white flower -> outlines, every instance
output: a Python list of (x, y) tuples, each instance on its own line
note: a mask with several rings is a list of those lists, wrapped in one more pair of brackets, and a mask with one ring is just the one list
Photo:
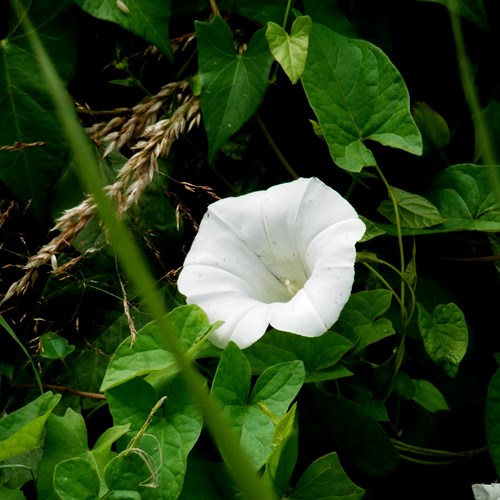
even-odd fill
[(493, 484), (476, 484), (472, 485), (473, 493), (475, 500), (500, 500), (500, 483), (495, 483)]
[(225, 322), (209, 338), (216, 346), (223, 347), (233, 340), (241, 349), (247, 347), (263, 336), (269, 324), (276, 329), (309, 337), (319, 336), (329, 329), (337, 319), (350, 294), (354, 278), (355, 244), (364, 235), (365, 227), (352, 206), (335, 191), (316, 178), (300, 179), (239, 197), (223, 199), (210, 205), (188, 254), (178, 280), (178, 288), (187, 298), (187, 304), (198, 304), (207, 314), (211, 322), (221, 320)]

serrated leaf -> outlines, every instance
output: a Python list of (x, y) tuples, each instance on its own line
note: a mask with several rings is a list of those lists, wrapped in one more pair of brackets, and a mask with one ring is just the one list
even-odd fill
[(0, 419), (0, 460), (4, 460), (41, 446), (43, 442), (44, 430), (47, 420), (55, 407), (59, 401), (61, 396), (47, 392), (25, 406), (20, 408), (14, 412)]
[(211, 23), (196, 22), (196, 35), (199, 53), (199, 72), (201, 87), (201, 110), (208, 138), (209, 148), (209, 159), (213, 160), (219, 150), (234, 133), (255, 114), (263, 98), (269, 83), (269, 72), (273, 59), (266, 40), (264, 30), (257, 31), (253, 36), (246, 52), (239, 54), (235, 51), (231, 29), (221, 18), (215, 17)]
[(365, 166), (376, 165), (374, 156), (364, 143), (368, 139), (415, 154), (422, 154), (422, 142), (420, 133), (412, 118), (410, 111), (408, 91), (400, 74), (382, 51), (370, 43), (363, 40), (345, 37), (319, 24), (314, 23), (309, 38), (309, 48), (306, 66), (301, 78), (308, 100), (316, 115), (330, 150), (333, 160), (342, 168), (349, 171), (358, 172)]
[[(211, 395), (219, 401), (240, 439), (240, 443), (258, 470), (266, 462), (272, 451), (272, 439), (275, 427), (273, 420), (269, 415), (270, 412), (278, 418), (282, 417), (297, 394), (304, 381), (305, 372), (301, 361), (293, 361), (280, 363), (265, 370), (257, 380), (250, 396), (249, 394), (251, 375), (250, 365), (244, 354), (232, 341), (223, 351), (212, 386)], [(262, 406), (266, 408), (267, 412), (263, 411)]]
[[(419, 195), (413, 194), (395, 187), (391, 187), (398, 206), (401, 226), (411, 228), (421, 228), (430, 227), (444, 222), (446, 218), (442, 216), (437, 208), (427, 199)], [(379, 206), (378, 211), (394, 224), (396, 223), (396, 217), (392, 201), (386, 200)]]
[(415, 401), (427, 410), (431, 412), (435, 412), (441, 410), (450, 410), (444, 398), (441, 393), (433, 384), (426, 380), (414, 379), (413, 381), (415, 388), (415, 393), (412, 399)]
[(261, 373), (267, 368), (284, 361), (299, 360), (303, 362), (306, 373), (305, 381), (309, 382), (332, 379), (350, 375), (349, 371), (343, 367), (336, 365), (342, 357), (345, 354), (353, 348), (353, 343), (338, 333), (330, 331), (317, 338), (309, 338), (278, 331), (272, 329), (260, 340), (248, 348), (244, 352), (251, 364), (254, 373)]
[[(19, 146), (16, 150), (0, 150), (0, 179), (25, 206), (31, 201), (30, 210), (39, 222), (47, 223), (48, 213), (48, 196), (53, 185), (67, 160), (67, 149), (61, 129), (53, 113), (53, 107), (42, 75), (28, 39), (14, 13), (15, 9), (12, 6), (10, 24), (11, 29), (6, 38), (0, 42), (0, 146)], [(27, 11), (40, 39), (49, 53), (52, 61), (63, 80), (67, 81), (73, 72), (76, 55), (73, 27), (61, 15), (68, 6), (68, 2), (59, 2), (55, 4), (49, 0), (41, 0), (30, 4)]]
[(285, 72), (293, 84), (297, 83), (305, 67), (308, 49), (309, 35), (312, 25), (311, 17), (306, 16), (300, 16), (293, 22), (290, 35), (280, 26), (275, 23), (269, 22), (266, 31), (266, 36), (271, 52), (276, 60)]
[(74, 458), (60, 462), (56, 467), (54, 473), (54, 487), (56, 492), (62, 500), (97, 500), (99, 497), (99, 477), (95, 468), (86, 460), (82, 458)]
[[(154, 489), (140, 488), (141, 496), (144, 500), (160, 498), (176, 499), (182, 489), (186, 467), (188, 454), (198, 439), (202, 428), (202, 418), (198, 406), (191, 401), (182, 379), (177, 375), (164, 390), (167, 398), (161, 409), (155, 412), (143, 436), (137, 445), (144, 453), (152, 466), (151, 482), (157, 485)], [(131, 431), (128, 435), (133, 438), (142, 428), (149, 416), (152, 409), (158, 402), (158, 397), (153, 387), (141, 378), (135, 378), (127, 382), (105, 391), (115, 426), (130, 423)], [(137, 486), (145, 479), (142, 473), (134, 478), (127, 478), (125, 484), (116, 474), (117, 469), (131, 473), (130, 460), (121, 464), (118, 460), (113, 469), (107, 472), (114, 478), (113, 489), (129, 489), (134, 481)]]
[(167, 57), (172, 58), (172, 50), (168, 31), (171, 9), (171, 0), (166, 0), (159, 2), (155, 0), (125, 0), (121, 1), (113, 0), (73, 0), (77, 5), (90, 15), (103, 20), (110, 21), (119, 25), (125, 29), (143, 38), (159, 48)]
[(459, 365), (466, 352), (468, 343), (468, 331), (464, 316), (461, 310), (453, 303), (436, 306), (432, 314), (429, 314), (421, 304), (417, 302), (418, 310), (418, 324), (425, 348), (431, 359), (445, 371), (449, 375), (453, 377), (457, 375)]
[(339, 319), (334, 326), (335, 330), (341, 333), (355, 344), (355, 352), (359, 352), (367, 346), (395, 333), (394, 329), (390, 321), (386, 318), (377, 318), (381, 315), (386, 312), (390, 305), (392, 297), (391, 291), (380, 289), (380, 290), (361, 291), (351, 295), (340, 315)]
[(299, 480), (295, 488), (289, 498), (293, 500), (301, 500), (324, 499), (355, 500), (364, 498), (365, 491), (352, 482), (344, 471), (336, 453), (331, 453), (318, 459), (307, 468)]

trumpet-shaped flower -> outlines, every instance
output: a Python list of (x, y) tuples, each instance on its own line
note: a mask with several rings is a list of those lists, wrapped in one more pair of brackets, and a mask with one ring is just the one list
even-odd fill
[(239, 197), (224, 199), (211, 204), (201, 223), (178, 280), (178, 289), (187, 297), (187, 303), (200, 305), (211, 321), (221, 320), (225, 322), (209, 338), (216, 346), (223, 347), (233, 340), (241, 349), (247, 347), (262, 337), (269, 325), (279, 330), (309, 337), (320, 336), (334, 324), (349, 297), (354, 280), (355, 244), (364, 235), (365, 227), (352, 206), (335, 191), (316, 178), (300, 179)]

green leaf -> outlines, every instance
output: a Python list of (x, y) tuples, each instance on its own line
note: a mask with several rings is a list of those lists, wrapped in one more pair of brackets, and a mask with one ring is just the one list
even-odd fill
[(199, 52), (199, 71), (201, 87), (201, 110), (207, 133), (209, 146), (209, 159), (213, 160), (217, 152), (235, 132), (254, 115), (263, 99), (269, 83), (269, 72), (273, 59), (266, 40), (264, 30), (257, 31), (253, 36), (246, 52), (239, 54), (235, 51), (231, 29), (221, 18), (215, 17), (211, 23), (196, 22), (196, 35)]
[(498, 475), (500, 475), (500, 367), (493, 376), (489, 384), (487, 394), (485, 414), (485, 429), (489, 453), (490, 455)]
[(25, 406), (6, 416), (0, 419), (0, 460), (4, 460), (41, 446), (43, 442), (44, 431), (46, 422), (55, 407), (59, 401), (61, 396), (47, 392)]
[(85, 12), (97, 18), (115, 23), (127, 30), (143, 38), (159, 48), (163, 53), (171, 59), (172, 57), (172, 50), (168, 30), (170, 18), (171, 6), (171, 1), (167, 0), (159, 2), (155, 0), (124, 0), (121, 2), (114, 0), (74, 0)]
[(25, 496), (22, 491), (19, 490), (15, 490), (0, 486), (0, 497), (4, 500), (25, 500)]
[(270, 489), (274, 489), (277, 498), (282, 498), (286, 488), (287, 488), (297, 460), (298, 452), (298, 424), (296, 418), (296, 412), (297, 404), (295, 403), (291, 408), (277, 423), (272, 440), (273, 449), (271, 454), (265, 465), (264, 472), (262, 478), (263, 482), (267, 484)]
[(350, 22), (348, 21), (343, 12), (338, 6), (338, 1), (334, 0), (327, 2), (323, 0), (304, 0), (304, 5), (305, 13), (311, 17), (314, 23), (319, 23), (324, 25), (336, 32), (348, 36), (357, 37), (357, 36)]
[(134, 451), (132, 452), (123, 452), (111, 460), (106, 466), (104, 476), (106, 484), (113, 498), (119, 498), (126, 499), (135, 498), (142, 500), (140, 492), (144, 492), (146, 486), (154, 490), (157, 486), (157, 477), (155, 473), (158, 466), (148, 455), (143, 452)]
[[(485, 122), (489, 137), (490, 146), (493, 150), (493, 157), (497, 159), (500, 158), (500, 144), (492, 138), (498, 137), (500, 133), (500, 102), (496, 100), (492, 100), (481, 112), (481, 117)], [(484, 158), (484, 151), (481, 149), (484, 147), (478, 135), (479, 131), (475, 128), (475, 150), (474, 161), (477, 163), (485, 163), (485, 161), (479, 161)]]
[(56, 466), (54, 474), (54, 487), (57, 494), (64, 500), (97, 500), (99, 497), (99, 477), (95, 468), (86, 460), (82, 458), (73, 458), (61, 462)]
[[(130, 345), (130, 338), (123, 341), (111, 359), (100, 390), (104, 391), (137, 376), (142, 376), (154, 372), (161, 372), (161, 375), (173, 377), (178, 371), (174, 356), (170, 353), (166, 337), (158, 328), (156, 322), (150, 322), (138, 332), (137, 338), (133, 346)], [(209, 333), (211, 327), (206, 315), (198, 306), (191, 305), (179, 307), (170, 312), (167, 316), (176, 328), (182, 345), (187, 350), (192, 349), (203, 337)]]
[(422, 154), (422, 142), (420, 133), (411, 116), (410, 111), (408, 91), (400, 74), (381, 50), (368, 42), (343, 36), (319, 24), (314, 23), (309, 38), (309, 48), (306, 66), (301, 78), (308, 100), (316, 115), (330, 150), (333, 160), (342, 168), (349, 171), (358, 172), (365, 166), (376, 165), (375, 158), (363, 142), (369, 139), (391, 147), (398, 148), (414, 154)]
[(68, 355), (74, 351), (75, 346), (69, 345), (68, 341), (64, 338), (52, 332), (40, 336), (40, 340), (41, 348), (40, 354), (43, 358), (52, 359), (64, 359)]
[(354, 500), (363, 498), (365, 493), (363, 489), (359, 487), (351, 481), (343, 469), (336, 453), (330, 453), (314, 461), (305, 471), (298, 482), (289, 498), (296, 500), (329, 499), (336, 500), (334, 499), (345, 500), (350, 499)]
[(361, 407), (347, 399), (324, 392), (316, 390), (314, 394), (314, 412), (318, 417), (319, 433), (334, 439), (342, 451), (347, 454), (356, 466), (370, 476), (377, 477), (386, 475), (393, 471), (399, 462), (399, 455), (392, 443), (380, 425)]
[(464, 316), (461, 310), (453, 303), (436, 306), (432, 314), (429, 314), (421, 304), (417, 302), (418, 310), (418, 323), (426, 351), (434, 362), (443, 368), (448, 375), (455, 377), (458, 372), (459, 365), (467, 350), (468, 340), (468, 331)]
[[(46, 222), (48, 215), (48, 196), (53, 185), (67, 160), (67, 149), (61, 129), (54, 116), (52, 104), (37, 61), (22, 27), (14, 14), (15, 8), (11, 8), (10, 30), (6, 38), (0, 42), (0, 146), (18, 146), (17, 150), (0, 150), (0, 179), (17, 198), (26, 205), (30, 202), (30, 210), (39, 222)], [(49, 0), (41, 0), (30, 4), (27, 11), (41, 40), (48, 52), (61, 77), (66, 81), (71, 76), (76, 55), (73, 28), (61, 15), (68, 6), (68, 2), (53, 2)], [(22, 144), (33, 144), (33, 147), (22, 147)]]
[[(391, 187), (399, 209), (401, 227), (418, 228), (430, 227), (443, 222), (447, 219), (440, 215), (439, 210), (429, 201), (425, 198), (421, 196), (407, 192), (401, 189), (395, 187)], [(396, 217), (393, 204), (391, 200), (384, 200), (378, 208), (379, 212), (390, 220), (394, 224), (396, 224)]]
[(377, 226), (376, 224), (361, 215), (360, 218), (365, 225), (366, 226), (366, 230), (360, 242), (365, 242), (378, 236), (385, 234), (385, 231)]
[(309, 382), (339, 378), (332, 375), (346, 376), (351, 373), (347, 371), (341, 371), (332, 371), (344, 354), (352, 349), (353, 343), (341, 335), (330, 331), (319, 337), (313, 338), (308, 338), (288, 333), (272, 330), (267, 333), (257, 342), (248, 348), (244, 352), (251, 364), (253, 372), (261, 373), (267, 368), (284, 361), (299, 360), (303, 362), (306, 373), (305, 381)]
[(484, 29), (488, 29), (488, 20), (483, 0), (418, 0), (423, 1), (437, 3), (445, 6), (450, 10), (455, 13), (470, 20), (478, 26)]
[(300, 16), (293, 22), (290, 35), (278, 24), (269, 22), (266, 32), (266, 36), (271, 52), (276, 60), (281, 66), (293, 84), (297, 83), (305, 67), (308, 49), (309, 35), (312, 25), (311, 17), (305, 16)]
[(412, 399), (429, 411), (434, 412), (441, 410), (450, 410), (444, 398), (439, 390), (431, 383), (425, 380), (413, 379), (413, 381), (415, 388), (415, 393)]
[(280, 24), (283, 22), (287, 8), (288, 0), (276, 0), (272, 2), (268, 0), (239, 0), (234, 3), (234, 10), (243, 16), (258, 22), (262, 25), (266, 25), (270, 21)]
[(424, 143), (424, 150), (428, 151), (433, 149), (444, 150), (449, 143), (451, 138), (449, 127), (443, 117), (424, 102), (416, 102), (413, 106), (413, 117), (422, 135)]
[(211, 395), (218, 400), (240, 439), (240, 443), (258, 470), (268, 460), (273, 448), (272, 442), (275, 426), (270, 414), (279, 419), (284, 415), (303, 383), (305, 374), (302, 362), (298, 361), (285, 362), (272, 366), (264, 371), (256, 382), (249, 398), (251, 375), (250, 365), (243, 352), (231, 341), (223, 352), (212, 384)]
[(392, 296), (391, 292), (384, 289), (358, 292), (351, 295), (340, 315), (339, 319), (334, 327), (337, 331), (346, 337), (355, 344), (355, 352), (359, 352), (367, 346), (395, 333), (394, 329), (390, 321), (386, 318), (377, 318), (388, 310), (391, 302)]
[[(202, 418), (197, 405), (191, 401), (182, 379), (178, 375), (169, 384), (165, 391), (167, 399), (163, 407), (154, 413), (144, 435), (137, 445), (152, 464), (151, 482), (157, 484), (155, 489), (140, 489), (143, 499), (176, 498), (182, 489), (187, 461), (187, 455), (198, 439), (202, 428)], [(140, 378), (136, 378), (108, 390), (106, 395), (115, 426), (130, 423), (131, 429), (130, 437), (138, 433), (148, 418), (153, 407), (157, 404), (158, 398), (152, 386)], [(129, 489), (132, 480), (137, 485), (146, 479), (141, 474), (126, 480), (126, 485), (118, 480), (116, 470), (127, 470), (132, 474), (134, 460), (129, 459), (121, 464), (118, 458), (116, 464), (107, 472), (114, 478), (113, 489)]]

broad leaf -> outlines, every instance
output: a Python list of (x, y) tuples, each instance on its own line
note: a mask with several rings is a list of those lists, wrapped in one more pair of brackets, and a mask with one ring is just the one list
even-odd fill
[[(337, 378), (332, 370), (337, 364), (344, 354), (352, 349), (353, 343), (341, 335), (330, 331), (319, 337), (309, 338), (275, 330), (271, 330), (260, 340), (248, 348), (244, 352), (251, 364), (253, 372), (260, 373), (267, 368), (284, 361), (299, 360), (303, 362), (306, 373), (306, 381), (310, 382)], [(341, 370), (336, 373), (340, 376), (346, 376), (351, 372)]]
[(429, 2), (438, 3), (445, 6), (450, 10), (461, 16), (468, 19), (483, 29), (488, 29), (488, 20), (483, 0), (419, 0)]
[(282, 417), (297, 394), (303, 383), (305, 374), (302, 362), (298, 361), (285, 362), (272, 366), (264, 371), (257, 381), (250, 396), (249, 395), (251, 376), (250, 365), (245, 356), (235, 344), (231, 342), (223, 352), (212, 386), (211, 395), (219, 401), (240, 439), (241, 446), (248, 454), (255, 466), (259, 468), (268, 460), (273, 448), (273, 438), (275, 426), (273, 419)]
[(395, 333), (391, 321), (386, 318), (377, 318), (381, 315), (386, 312), (390, 305), (392, 296), (391, 292), (387, 290), (381, 289), (379, 290), (363, 291), (352, 294), (345, 306), (334, 328), (355, 344), (355, 351), (359, 352), (367, 346)]
[(304, 0), (304, 5), (305, 13), (311, 17), (314, 23), (322, 24), (340, 34), (356, 38), (357, 36), (351, 24), (342, 11), (338, 6), (338, 1), (334, 0), (326, 2), (323, 0)]
[[(281, 24), (283, 23), (287, 7), (288, 0), (276, 0), (272, 2), (268, 0), (239, 0), (234, 3), (234, 10), (243, 16), (258, 22), (262, 25), (266, 25), (269, 21)], [(233, 8), (233, 3), (230, 4)]]
[(213, 160), (217, 152), (235, 132), (254, 115), (263, 99), (268, 86), (269, 71), (273, 60), (263, 30), (256, 32), (249, 43), (248, 50), (240, 54), (235, 50), (231, 28), (220, 18), (216, 16), (211, 23), (196, 22), (196, 34), (199, 52), (199, 72), (201, 87), (201, 110), (208, 138), (209, 148), (209, 158)]
[(485, 428), (488, 447), (489, 452), (498, 475), (500, 475), (500, 367), (493, 376), (488, 387), (485, 414)]
[(412, 399), (429, 411), (431, 412), (435, 412), (439, 410), (450, 410), (442, 394), (433, 384), (426, 380), (414, 379), (413, 381), (415, 388), (415, 393)]
[(438, 305), (433, 311), (432, 315), (428, 313), (420, 303), (418, 303), (418, 323), (426, 351), (435, 363), (441, 366), (446, 373), (454, 378), (457, 374), (459, 365), (466, 352), (468, 343), (468, 332), (467, 327), (463, 313), (453, 302), (445, 305)]
[(364, 498), (365, 491), (352, 482), (344, 471), (336, 453), (331, 453), (318, 459), (309, 466), (302, 475), (289, 498), (293, 500), (329, 499), (333, 500), (356, 500)]
[[(429, 201), (423, 197), (403, 190), (395, 187), (391, 187), (393, 193), (397, 203), (399, 212), (401, 226), (411, 228), (421, 228), (433, 226), (443, 222), (447, 219), (442, 217), (436, 207)], [(391, 200), (386, 200), (379, 206), (378, 211), (387, 218), (394, 224), (396, 224), (396, 216), (393, 204)]]
[(0, 419), (0, 460), (4, 460), (8, 458), (21, 454), (39, 447), (43, 444), (43, 440), (45, 425), (47, 420), (60, 399), (60, 395), (54, 395), (49, 392), (39, 397), (25, 406), (10, 414)]
[[(126, 339), (118, 348), (110, 362), (101, 387), (102, 392), (135, 377), (148, 374), (152, 372), (160, 372), (164, 377), (173, 376), (179, 371), (174, 356), (170, 353), (166, 337), (154, 321), (142, 328), (138, 333), (135, 343), (132, 347), (130, 339)], [(186, 350), (193, 348), (199, 340), (211, 330), (206, 314), (198, 307), (194, 305), (178, 307), (169, 313), (168, 317), (173, 323), (179, 335), (179, 339)]]
[(74, 0), (85, 12), (97, 18), (116, 23), (127, 30), (143, 38), (159, 48), (164, 54), (170, 58), (172, 57), (172, 50), (169, 38), (168, 30), (170, 17), (171, 5), (170, 0), (166, 0), (159, 2), (155, 0), (124, 0), (121, 2), (114, 0)]
[[(52, 187), (67, 160), (67, 148), (63, 138), (63, 134), (53, 114), (53, 107), (46, 86), (45, 81), (24, 30), (14, 14), (15, 10), (13, 5), (11, 9), (10, 31), (7, 36), (0, 44), (0, 147), (6, 146), (14, 149), (0, 150), (0, 180), (26, 205), (31, 202), (30, 209), (39, 222), (46, 222), (48, 215), (48, 198)], [(73, 30), (71, 24), (65, 21), (61, 15), (68, 6), (68, 2), (53, 2), (49, 0), (39, 0), (28, 7), (27, 12), (37, 32), (60, 76), (66, 81), (71, 76), (76, 55)]]
[(297, 83), (305, 67), (308, 49), (309, 35), (312, 25), (310, 17), (306, 16), (300, 16), (293, 22), (290, 35), (280, 26), (275, 23), (269, 23), (266, 31), (266, 36), (271, 52), (276, 60), (281, 66), (293, 84)]
[(316, 390), (314, 396), (314, 411), (318, 419), (318, 427), (317, 432), (333, 440), (342, 452), (347, 454), (352, 461), (364, 472), (373, 477), (388, 475), (397, 465), (399, 461), (399, 456), (391, 441), (378, 423), (361, 407), (347, 399), (324, 392)]
[(345, 37), (320, 24), (313, 23), (309, 39), (309, 48), (306, 66), (301, 78), (308, 100), (316, 115), (333, 159), (341, 168), (358, 173), (365, 166), (376, 165), (375, 158), (363, 142), (369, 139), (391, 147), (402, 149), (414, 154), (422, 154), (422, 142), (420, 133), (411, 116), (408, 92), (401, 76), (383, 52), (369, 42)]
[(96, 470), (91, 463), (82, 458), (74, 458), (60, 462), (56, 467), (54, 473), (54, 487), (57, 494), (64, 500), (94, 500), (99, 498), (99, 477)]
[[(176, 376), (165, 389), (167, 399), (163, 406), (152, 417), (143, 436), (137, 445), (149, 458), (155, 472), (151, 480), (157, 486), (153, 489), (140, 488), (142, 499), (152, 499), (161, 498), (170, 499), (177, 498), (182, 488), (187, 462), (187, 455), (198, 439), (202, 428), (202, 418), (197, 405), (191, 401), (182, 379)], [(137, 434), (147, 420), (153, 407), (157, 404), (158, 398), (152, 386), (139, 377), (108, 390), (106, 394), (109, 406), (115, 425), (130, 423), (131, 428), (130, 439)], [(108, 476), (115, 478), (113, 488), (122, 490), (123, 486), (117, 478), (117, 470), (133, 472), (134, 460), (121, 461), (117, 458), (113, 468), (107, 471)], [(137, 475), (130, 480), (138, 486), (145, 478)]]
[(52, 332), (40, 336), (41, 351), (40, 355), (45, 358), (50, 359), (64, 359), (68, 355), (74, 351), (75, 346), (69, 345), (68, 341), (64, 338)]

